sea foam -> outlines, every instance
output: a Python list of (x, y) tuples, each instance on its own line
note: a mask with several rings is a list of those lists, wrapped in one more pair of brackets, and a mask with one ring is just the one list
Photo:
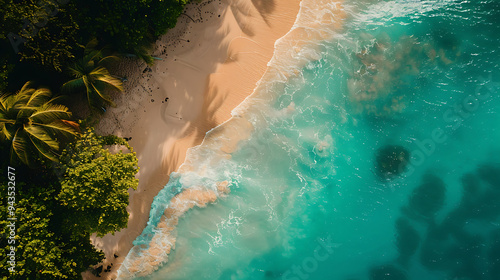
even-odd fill
[[(236, 168), (230, 162), (231, 155), (237, 148), (239, 143), (248, 138), (255, 127), (260, 125), (262, 110), (268, 108), (269, 104), (278, 97), (289, 78), (301, 75), (301, 70), (307, 63), (320, 58), (320, 50), (318, 46), (321, 41), (331, 40), (341, 28), (344, 15), (342, 3), (325, 0), (303, 0), (300, 5), (300, 10), (292, 29), (283, 37), (276, 41), (274, 54), (263, 77), (258, 83), (253, 93), (245, 101), (232, 111), (232, 118), (224, 123), (208, 132), (201, 145), (188, 150), (185, 162), (180, 166), (179, 171), (172, 174), (169, 182), (155, 198), (151, 207), (150, 218), (142, 234), (134, 241), (134, 245), (118, 271), (118, 279), (127, 279), (146, 276), (150, 274), (168, 261), (168, 256), (176, 247), (176, 226), (184, 214), (194, 207), (204, 207), (222, 197), (229, 195), (231, 187), (231, 176), (239, 176), (229, 171)], [(324, 153), (325, 142), (318, 146), (318, 153)], [(288, 110), (294, 110), (292, 105)]]

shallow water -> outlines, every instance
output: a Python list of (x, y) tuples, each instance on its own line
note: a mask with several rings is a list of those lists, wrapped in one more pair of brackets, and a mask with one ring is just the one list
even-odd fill
[[(192, 170), (174, 174), (164, 190), (155, 198), (147, 227), (120, 269), (120, 278), (151, 279), (331, 279), (337, 280), (422, 279), (500, 279), (500, 118), (498, 93), (500, 88), (500, 4), (496, 0), (474, 1), (440, 1), (348, 1), (342, 4), (347, 16), (342, 30), (332, 35), (332, 29), (324, 30), (328, 39), (302, 45), (296, 56), (307, 56), (307, 64), (296, 63), (297, 71), (279, 80), (264, 80), (240, 112), (255, 127), (249, 139), (242, 140), (230, 157), (222, 157), (218, 147), (205, 145), (190, 152)], [(168, 230), (158, 225), (172, 198), (186, 188), (200, 190), (183, 204), (185, 209), (168, 215), (178, 217)], [(303, 0), (301, 12), (312, 11), (323, 18), (328, 9), (314, 1)], [(155, 264), (147, 258), (155, 250)], [(220, 189), (226, 182), (230, 192)], [(175, 249), (166, 254), (175, 241)]]

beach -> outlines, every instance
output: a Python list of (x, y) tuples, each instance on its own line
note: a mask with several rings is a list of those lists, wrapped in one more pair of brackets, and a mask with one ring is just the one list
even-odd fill
[(116, 107), (108, 109), (99, 123), (97, 131), (101, 135), (113, 134), (127, 138), (139, 158), (138, 189), (129, 191), (130, 195), (128, 227), (114, 234), (102, 238), (92, 237), (93, 244), (105, 253), (106, 259), (102, 264), (104, 269), (111, 265), (110, 271), (101, 273), (101, 277), (97, 278), (89, 272), (83, 274), (83, 279), (115, 279), (117, 270), (132, 246), (132, 241), (142, 232), (148, 220), (150, 208), (154, 197), (168, 182), (170, 174), (178, 169), (185, 159), (187, 150), (201, 143), (207, 132), (231, 118), (231, 111), (252, 93), (257, 83), (267, 69), (267, 65), (273, 55), (275, 42), (291, 29), (299, 9), (299, 1), (281, 0), (270, 1), (256, 0), (226, 0), (222, 1), (205, 1), (187, 6), (185, 13), (179, 18), (177, 26), (158, 40), (152, 54), (158, 59), (152, 67), (138, 60), (125, 61), (117, 72), (117, 76), (126, 78), (124, 94), (115, 97)]
[(361, 279), (435, 280), (468, 279), (497, 280), (500, 273), (500, 75), (500, 1), (310, 0), (189, 0), (96, 1), (76, 0), (70, 1), (3, 1), (0, 35), (0, 152), (4, 174), (0, 178), (0, 192), (7, 204), (0, 207), (1, 234), (9, 237), (0, 267), (0, 279), (212, 280)]

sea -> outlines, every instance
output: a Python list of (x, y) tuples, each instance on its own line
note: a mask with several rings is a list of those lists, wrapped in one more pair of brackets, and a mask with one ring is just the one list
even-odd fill
[(276, 42), (274, 55), (265, 74), (252, 95), (233, 111), (233, 119), (208, 133), (203, 144), (188, 151), (186, 162), (153, 201), (148, 224), (119, 269), (118, 279), (185, 280), (209, 279), (232, 280), (423, 280), (500, 280), (500, 0), (344, 0), (302, 0), (299, 14), (291, 31)]

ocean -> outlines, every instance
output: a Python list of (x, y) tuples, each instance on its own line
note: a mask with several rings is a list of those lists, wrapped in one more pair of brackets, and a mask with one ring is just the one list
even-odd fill
[(276, 44), (275, 54), (266, 73), (251, 96), (233, 112), (233, 120), (208, 133), (202, 145), (189, 150), (186, 162), (154, 200), (148, 225), (137, 239), (119, 271), (119, 279), (209, 279), (302, 280), (306, 279), (361, 280), (445, 280), (500, 280), (500, 159), (500, 2), (496, 0), (443, 0), (351, 1), (302, 0), (300, 12), (292, 30)]

